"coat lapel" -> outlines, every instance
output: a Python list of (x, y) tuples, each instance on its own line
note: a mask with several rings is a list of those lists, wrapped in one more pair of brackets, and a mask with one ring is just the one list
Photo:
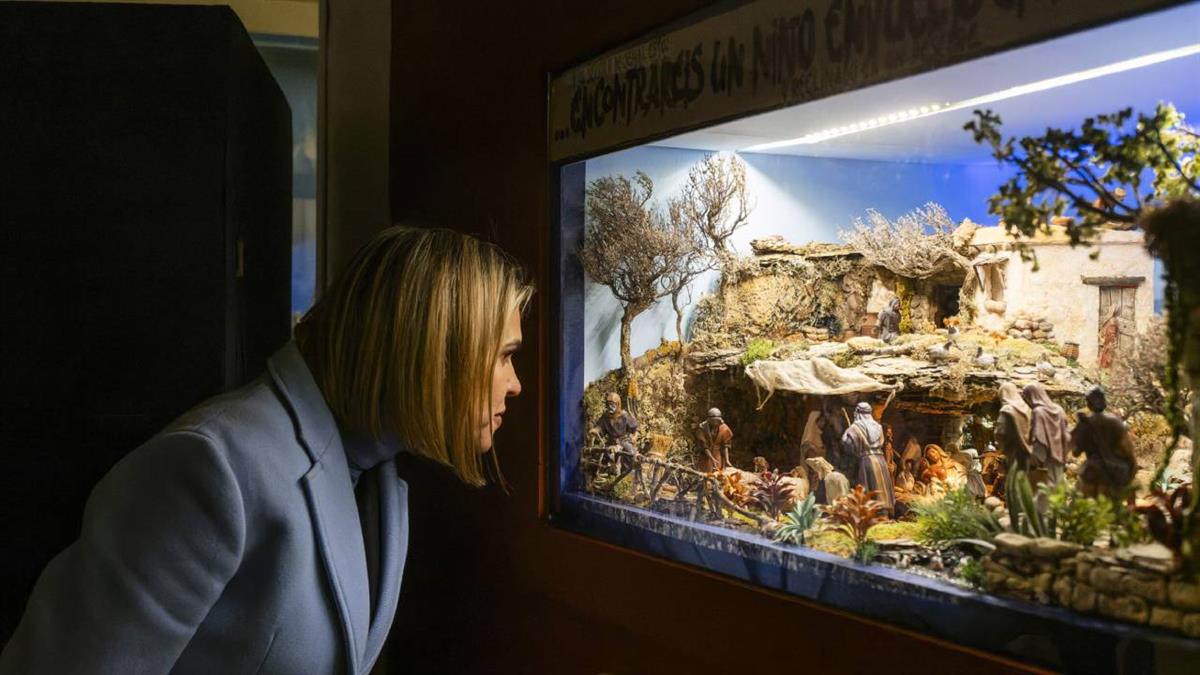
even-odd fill
[(369, 616), (369, 594), (365, 555), (359, 520), (348, 471), (343, 460), (339, 468), (326, 453), (326, 458), (314, 465), (302, 480), (312, 519), (317, 546), (323, 560), (327, 580), (337, 608), (348, 656), (348, 673), (359, 673), (360, 657), (365, 651)]
[(358, 674), (367, 645), (370, 605), (366, 563), (361, 526), (346, 458), (335, 421), (294, 343), (289, 343), (269, 359), (268, 369), (293, 417), (299, 441), (314, 464), (301, 480), (313, 525), (316, 545), (322, 560), (329, 589), (335, 605), (345, 651), (347, 673)]
[(395, 460), (389, 460), (379, 466), (375, 473), (379, 482), (380, 509), (379, 526), (380, 539), (378, 601), (368, 635), (365, 656), (363, 663), (369, 667), (378, 657), (383, 647), (393, 620), (398, 601), (408, 542), (407, 484), (396, 476)]

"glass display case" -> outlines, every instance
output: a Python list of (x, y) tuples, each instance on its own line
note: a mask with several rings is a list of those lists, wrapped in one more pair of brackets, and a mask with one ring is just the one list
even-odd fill
[(1200, 659), (1200, 595), (1186, 536), (1193, 461), (1187, 432), (1189, 396), (1179, 373), (1180, 278), (1165, 277), (1152, 217), (1193, 207), (1200, 194), (1195, 116), (1200, 114), (1200, 3), (756, 2), (688, 22), (560, 73), (551, 84), (550, 144), (557, 195), (557, 404), (553, 412), (552, 523), (607, 541), (977, 648), (1072, 672), (1167, 670)]

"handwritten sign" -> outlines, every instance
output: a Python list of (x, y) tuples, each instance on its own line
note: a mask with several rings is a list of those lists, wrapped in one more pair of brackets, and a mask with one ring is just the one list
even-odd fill
[(670, 133), (677, 133), (750, 114), (793, 105), (947, 65), (1182, 2), (1155, 0), (760, 0), (609, 53), (564, 72), (550, 83), (549, 148), (552, 162), (584, 156)]

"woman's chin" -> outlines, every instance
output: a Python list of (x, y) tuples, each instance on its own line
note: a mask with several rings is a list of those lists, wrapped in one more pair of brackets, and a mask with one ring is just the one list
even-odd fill
[(480, 454), (484, 454), (488, 452), (492, 449), (494, 432), (489, 428), (485, 428), (480, 437), (478, 445), (478, 451)]

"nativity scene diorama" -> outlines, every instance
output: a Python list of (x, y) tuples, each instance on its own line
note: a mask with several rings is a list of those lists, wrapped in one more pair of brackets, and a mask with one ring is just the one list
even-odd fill
[[(838, 241), (789, 241), (759, 225), (759, 198), (748, 185), (746, 162), (736, 153), (707, 153), (691, 164), (677, 188), (665, 193), (641, 170), (587, 180), (583, 244), (574, 252), (591, 290), (617, 308), (608, 324), (590, 328), (589, 340), (617, 346), (621, 361), (585, 381), (577, 487), (590, 496), (674, 519), (744, 533), (787, 550), (837, 555), (864, 565), (892, 567), (941, 582), (1200, 638), (1200, 512), (1193, 508), (1192, 392), (1197, 372), (1197, 233), (1200, 229), (1196, 131), (1166, 104), (1155, 111), (1101, 116), (1084, 123), (1082, 132), (1057, 131), (1013, 142), (995, 114), (978, 110), (965, 131), (1012, 169), (1011, 181), (991, 186), (990, 223), (955, 217), (938, 203), (914, 196), (908, 212), (891, 217), (869, 209), (841, 225)], [(659, 345), (633, 354), (631, 334), (656, 319)], [(733, 243), (753, 231), (747, 251)]]

